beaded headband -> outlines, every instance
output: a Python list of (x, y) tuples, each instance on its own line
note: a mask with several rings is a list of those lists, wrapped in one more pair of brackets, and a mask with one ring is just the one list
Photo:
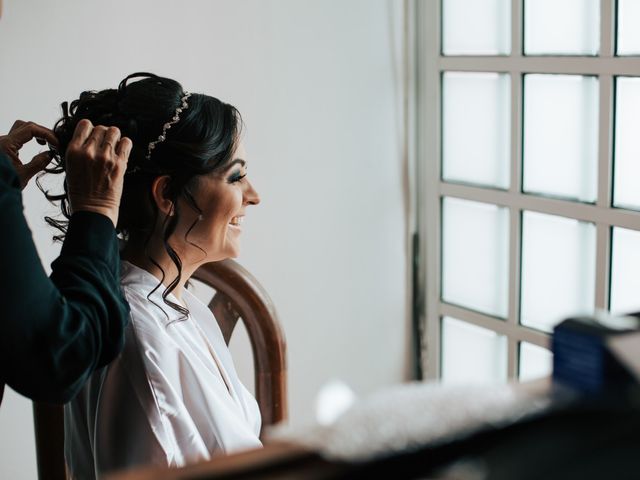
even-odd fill
[(149, 161), (153, 150), (157, 144), (161, 143), (166, 140), (166, 136), (169, 129), (174, 125), (178, 123), (180, 119), (180, 115), (184, 110), (188, 108), (187, 100), (192, 94), (188, 92), (184, 92), (184, 94), (181, 99), (181, 103), (179, 107), (177, 107), (174, 114), (172, 118), (169, 122), (165, 123), (163, 127), (162, 132), (156, 140), (149, 143), (148, 147), (148, 151), (146, 157)]

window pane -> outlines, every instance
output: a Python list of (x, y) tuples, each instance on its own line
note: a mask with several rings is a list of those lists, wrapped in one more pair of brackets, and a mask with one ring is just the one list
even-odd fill
[(545, 194), (591, 202), (595, 201), (597, 188), (598, 112), (598, 81), (595, 77), (571, 75), (548, 75), (533, 74), (525, 76), (524, 89), (524, 166), (523, 191)]
[(497, 316), (506, 318), (508, 302), (508, 260), (509, 220), (508, 209), (494, 205), (450, 198), (443, 198), (442, 250), (443, 254), (442, 273), (442, 296), (445, 301)]
[(521, 324), (546, 331), (550, 331), (554, 325), (566, 317), (578, 314), (592, 314), (594, 309), (595, 269), (595, 244), (596, 238), (595, 225), (561, 217), (524, 211), (523, 218), (522, 272), (521, 301)]
[(622, 77), (616, 79), (615, 151), (614, 172), (614, 205), (616, 206), (640, 209), (640, 189), (638, 185), (640, 178), (640, 135), (638, 135), (638, 127), (640, 123), (640, 78)]
[(487, 55), (510, 54), (510, 35), (511, 0), (443, 0), (443, 40), (443, 54), (448, 55)]
[(640, 2), (637, 0), (618, 0), (617, 29), (617, 55), (636, 55), (640, 54)]
[(525, 0), (524, 22), (525, 38), (525, 54), (532, 55), (597, 55), (599, 47), (600, 15), (600, 0)]
[(625, 314), (640, 311), (640, 232), (622, 228), (613, 228), (612, 247), (611, 284), (611, 292), (610, 307), (613, 314)]
[(553, 356), (551, 352), (545, 348), (526, 342), (521, 342), (519, 354), (519, 380), (526, 381), (550, 376), (552, 372), (552, 364)]
[(458, 181), (505, 188), (509, 188), (510, 126), (510, 84), (508, 75), (493, 73), (468, 73), (448, 72), (443, 75), (443, 179), (453, 181)]
[(472, 383), (505, 382), (507, 377), (507, 344), (506, 337), (495, 332), (475, 325), (448, 317), (444, 317), (442, 321), (442, 362), (441, 375), (443, 383)]

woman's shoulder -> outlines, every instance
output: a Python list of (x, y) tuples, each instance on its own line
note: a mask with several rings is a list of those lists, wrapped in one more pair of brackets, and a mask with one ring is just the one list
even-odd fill
[(121, 267), (121, 287), (124, 295), (130, 307), (130, 318), (135, 327), (139, 327), (150, 324), (154, 326), (166, 326), (178, 320), (183, 320), (185, 315), (166, 304), (162, 297), (163, 285), (150, 273), (124, 260)]
[(121, 260), (120, 277), (120, 282), (123, 288), (136, 289), (146, 288), (150, 290), (161, 283), (159, 280), (146, 270), (125, 260)]

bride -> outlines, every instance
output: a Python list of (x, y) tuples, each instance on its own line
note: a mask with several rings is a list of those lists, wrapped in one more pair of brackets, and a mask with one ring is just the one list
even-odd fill
[[(201, 264), (238, 256), (241, 227), (248, 206), (259, 204), (259, 197), (247, 177), (246, 153), (240, 140), (241, 118), (236, 108), (210, 96), (185, 92), (177, 81), (140, 72), (126, 77), (116, 89), (83, 92), (65, 111), (55, 128), (61, 146), (52, 172), (65, 172), (64, 151), (78, 122), (87, 119), (101, 127), (102, 140), (94, 141), (96, 150), (114, 148), (114, 126), (133, 141), (124, 185), (117, 228), (123, 240), (121, 285), (131, 309), (123, 353), (111, 364), (95, 373), (78, 396), (65, 407), (65, 457), (72, 478), (94, 478), (113, 470), (144, 464), (179, 466), (210, 458), (214, 453), (259, 447), (260, 415), (256, 401), (240, 382), (218, 324), (208, 308), (185, 289), (185, 283)], [(49, 197), (60, 202), (63, 215), (70, 214), (65, 194)], [(64, 222), (48, 218), (48, 222), (64, 231)]]

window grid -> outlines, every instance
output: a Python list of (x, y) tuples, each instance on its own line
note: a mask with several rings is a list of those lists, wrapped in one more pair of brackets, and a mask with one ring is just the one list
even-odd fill
[[(619, 76), (640, 76), (640, 62), (634, 57), (615, 57), (615, 0), (600, 0), (600, 48), (598, 56), (522, 56), (523, 22), (523, 0), (512, 0), (511, 54), (503, 56), (444, 56), (441, 52), (441, 1), (418, 2), (416, 6), (418, 29), (419, 87), (417, 127), (419, 132), (418, 152), (420, 160), (418, 171), (418, 221), (423, 255), (421, 263), (425, 306), (424, 317), (426, 337), (423, 341), (426, 378), (438, 378), (440, 370), (441, 319), (447, 315), (491, 330), (508, 337), (508, 379), (518, 378), (520, 341), (550, 348), (549, 334), (520, 325), (522, 214), (524, 210), (550, 214), (594, 223), (596, 227), (596, 256), (595, 309), (608, 309), (609, 303), (612, 226), (618, 226), (640, 231), (640, 212), (612, 207), (612, 180), (615, 80)], [(526, 73), (596, 75), (599, 81), (597, 196), (593, 204), (522, 193), (523, 117), (523, 81)], [(441, 112), (442, 75), (447, 71), (509, 73), (511, 80), (511, 150), (510, 154), (511, 182), (508, 190), (504, 190), (442, 181), (442, 135)], [(451, 197), (508, 207), (510, 212), (508, 314), (506, 320), (447, 303), (441, 299), (442, 197)]]

